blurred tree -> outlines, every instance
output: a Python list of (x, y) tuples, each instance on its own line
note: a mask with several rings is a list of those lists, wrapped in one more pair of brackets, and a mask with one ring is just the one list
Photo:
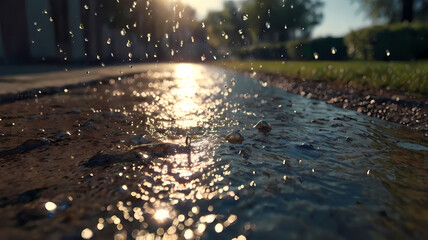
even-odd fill
[(207, 33), (210, 39), (209, 41), (212, 46), (216, 47), (225, 46), (229, 47), (234, 46), (242, 46), (248, 44), (250, 40), (249, 36), (248, 25), (242, 18), (234, 2), (230, 1), (224, 3), (223, 10), (216, 12), (210, 12), (205, 20), (204, 24), (207, 26)]
[(379, 20), (385, 20), (390, 23), (402, 21), (403, 22), (407, 21), (412, 22), (413, 20), (424, 21), (428, 20), (428, 0), (354, 0), (361, 3), (363, 7), (367, 10), (369, 15), (374, 21)]
[(243, 16), (248, 19), (251, 26), (251, 30), (254, 41), (271, 42), (276, 42), (285, 41), (298, 38), (309, 37), (314, 27), (321, 22), (323, 16), (322, 11), (323, 2), (320, 0), (295, 0), (292, 2), (288, 2), (284, 0), (248, 0), (243, 3)]

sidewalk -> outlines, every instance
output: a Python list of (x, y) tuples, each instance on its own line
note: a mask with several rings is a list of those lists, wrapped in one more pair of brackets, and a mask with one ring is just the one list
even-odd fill
[(57, 87), (93, 81), (98, 79), (111, 78), (132, 74), (139, 73), (160, 67), (166, 65), (170, 65), (167, 63), (140, 63), (138, 64), (118, 65), (106, 67), (91, 67), (74, 70), (53, 71), (42, 73), (24, 74), (4, 76), (0, 76), (0, 95), (9, 94), (14, 94), (29, 90), (50, 87)]

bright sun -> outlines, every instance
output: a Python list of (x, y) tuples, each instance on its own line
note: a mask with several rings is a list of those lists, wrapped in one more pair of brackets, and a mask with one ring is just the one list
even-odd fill
[(222, 8), (224, 0), (212, 0), (208, 1), (194, 0), (182, 0), (182, 2), (190, 6), (196, 10), (198, 18), (201, 19), (205, 17), (209, 11), (218, 10), (220, 10)]

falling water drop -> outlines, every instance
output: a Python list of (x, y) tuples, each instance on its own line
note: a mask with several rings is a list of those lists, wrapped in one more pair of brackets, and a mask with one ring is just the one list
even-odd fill
[(337, 49), (333, 46), (331, 49), (331, 52), (334, 56), (337, 52)]
[(109, 45), (111, 44), (111, 38), (108, 38), (106, 43)]
[(122, 32), (120, 32), (122, 36), (125, 36), (126, 35), (126, 31), (123, 27), (121, 31)]
[(314, 52), (313, 55), (315, 60), (318, 60), (319, 59), (319, 55), (318, 52)]
[(246, 13), (242, 15), (242, 19), (243, 21), (247, 21), (248, 19), (248, 14)]

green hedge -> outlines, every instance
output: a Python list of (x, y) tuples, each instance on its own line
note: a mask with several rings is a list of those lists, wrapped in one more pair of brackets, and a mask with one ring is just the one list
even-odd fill
[[(321, 38), (309, 40), (306, 39), (290, 41), (285, 43), (269, 44), (260, 44), (242, 48), (234, 51), (234, 55), (239, 57), (241, 59), (248, 59), (248, 58), (264, 60), (277, 60), (281, 59), (298, 60), (314, 60), (314, 53), (318, 54), (319, 60), (343, 60), (347, 58), (345, 44), (344, 46), (343, 38), (336, 38), (328, 37), (326, 38)], [(334, 47), (335, 53), (331, 53)]]
[(371, 27), (352, 32), (347, 35), (344, 40), (348, 50), (348, 55), (351, 59), (362, 60), (411, 60), (428, 58), (428, 24), (415, 22), (417, 23), (400, 23), (396, 24)]
[(246, 59), (250, 58), (257, 59), (266, 60), (281, 59), (285, 59), (287, 56), (286, 52), (285, 45), (284, 43), (281, 43), (277, 44), (259, 44), (241, 48), (237, 50), (234, 51), (234, 55), (239, 57), (241, 59)]
[(320, 38), (309, 40), (298, 40), (290, 41), (286, 43), (286, 47), (289, 59), (296, 60), (315, 60), (315, 54), (317, 54), (319, 60), (343, 60), (347, 59), (347, 52), (346, 48), (344, 44), (343, 38), (325, 37), (327, 38)]

